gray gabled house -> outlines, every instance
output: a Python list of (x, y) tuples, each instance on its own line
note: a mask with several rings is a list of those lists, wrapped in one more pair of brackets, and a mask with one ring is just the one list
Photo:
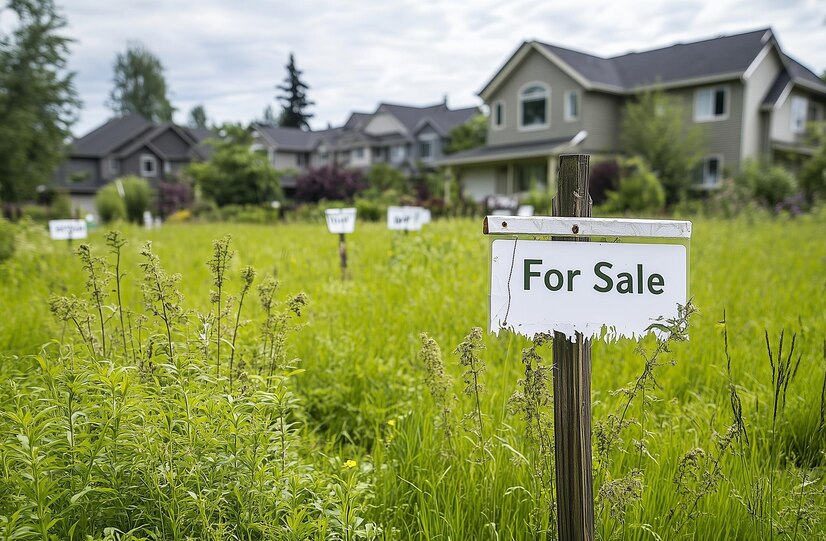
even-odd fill
[(89, 212), (94, 212), (94, 195), (102, 187), (116, 178), (128, 175), (133, 175), (145, 178), (155, 187), (158, 182), (178, 178), (183, 168), (192, 161), (204, 159), (209, 153), (203, 142), (213, 134), (207, 130), (195, 129), (179, 126), (171, 123), (155, 124), (138, 114), (131, 114), (111, 119), (91, 132), (73, 141), (68, 157), (54, 173), (53, 187), (68, 191), (74, 206)]
[(811, 154), (802, 141), (806, 123), (826, 118), (826, 85), (813, 73), (783, 52), (772, 30), (766, 29), (607, 58), (537, 41), (525, 41), (478, 93), (490, 109), (487, 145), (449, 156), (437, 162), (453, 170), (467, 194), (479, 200), (491, 194), (515, 195), (553, 182), (558, 154), (574, 152), (602, 155), (622, 153), (620, 134), (623, 105), (641, 91), (658, 87), (683, 101), (687, 122), (703, 125), (708, 145), (696, 186), (708, 189), (718, 186), (724, 174), (737, 172), (746, 159), (762, 157), (776, 158), (788, 153)]
[[(445, 155), (443, 150), (449, 139), (450, 130), (464, 123), (480, 112), (476, 107), (451, 109), (443, 102), (435, 105), (420, 107), (387, 103), (380, 104), (373, 113), (353, 112), (343, 126), (314, 131), (278, 127), (257, 123), (253, 124), (252, 131), (255, 142), (253, 149), (267, 154), (273, 166), (279, 169), (293, 169), (298, 174), (309, 168), (335, 164), (345, 167), (367, 170), (375, 164), (386, 163), (401, 170), (409, 176), (421, 170), (434, 167), (436, 162)], [(287, 194), (294, 186), (294, 176), (281, 179)]]

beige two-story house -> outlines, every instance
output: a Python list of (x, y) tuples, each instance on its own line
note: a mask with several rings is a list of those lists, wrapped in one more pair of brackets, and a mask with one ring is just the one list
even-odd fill
[(620, 138), (624, 103), (646, 89), (660, 88), (682, 100), (687, 122), (701, 125), (705, 131), (706, 153), (698, 179), (698, 188), (712, 189), (718, 186), (725, 172), (736, 173), (746, 159), (762, 157), (775, 158), (786, 153), (811, 153), (802, 140), (807, 122), (826, 119), (826, 85), (813, 72), (783, 53), (771, 28), (608, 58), (604, 58), (537, 41), (524, 42), (478, 93), (490, 109), (487, 145), (446, 157), (438, 163), (453, 170), (467, 195), (479, 201), (490, 195), (514, 195), (551, 186), (559, 154), (577, 152), (599, 156), (622, 153)]

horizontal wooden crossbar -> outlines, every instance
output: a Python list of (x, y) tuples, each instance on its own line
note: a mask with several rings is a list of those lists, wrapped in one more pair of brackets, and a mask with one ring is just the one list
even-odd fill
[(482, 233), (492, 235), (507, 234), (556, 235), (598, 237), (679, 238), (690, 239), (692, 227), (691, 221), (600, 218), (552, 217), (538, 216), (530, 217), (510, 216), (485, 216)]

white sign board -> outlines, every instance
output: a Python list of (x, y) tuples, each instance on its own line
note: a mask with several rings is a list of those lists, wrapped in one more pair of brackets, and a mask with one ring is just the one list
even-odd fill
[(388, 223), (388, 228), (392, 230), (419, 231), (422, 227), (422, 208), (411, 206), (389, 206), (387, 215)]
[(85, 220), (75, 220), (65, 219), (63, 220), (49, 220), (49, 227), (50, 237), (55, 240), (66, 240), (83, 239), (87, 237), (87, 225)]
[(340, 209), (326, 209), (325, 213), (328, 230), (330, 233), (341, 234), (353, 232), (355, 226), (357, 209), (353, 208), (344, 208)]
[(686, 305), (687, 287), (687, 251), (683, 244), (651, 244), (544, 241), (513, 239), (496, 239), (492, 244), (490, 311), (490, 330), (495, 333), (504, 328), (529, 337), (541, 332), (559, 331), (573, 339), (578, 331), (588, 338), (602, 336), (602, 329), (606, 326), (606, 338), (642, 337), (659, 318), (677, 318), (679, 304)]

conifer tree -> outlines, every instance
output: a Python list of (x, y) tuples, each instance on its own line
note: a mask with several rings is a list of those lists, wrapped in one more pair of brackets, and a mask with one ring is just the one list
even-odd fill
[(314, 116), (306, 110), (315, 103), (307, 99), (307, 92), (309, 88), (301, 79), (302, 71), (298, 70), (295, 64), (294, 56), (291, 52), (287, 66), (287, 75), (283, 84), (275, 87), (283, 93), (276, 96), (283, 106), (278, 122), (279, 126), (299, 128), (309, 130), (308, 120)]

